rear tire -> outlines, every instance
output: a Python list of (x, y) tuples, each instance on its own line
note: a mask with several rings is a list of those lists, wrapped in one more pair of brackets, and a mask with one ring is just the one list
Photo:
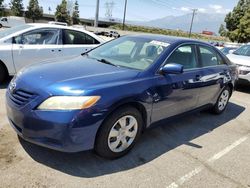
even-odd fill
[(2, 24), (0, 24), (0, 28), (2, 28)]
[(102, 157), (112, 159), (120, 157), (124, 155), (132, 149), (135, 144), (138, 140), (141, 134), (143, 125), (143, 120), (141, 114), (138, 110), (134, 108), (129, 106), (124, 107), (120, 108), (110, 115), (101, 126), (96, 138), (95, 146), (95, 150), (98, 155)]
[(5, 69), (4, 65), (0, 64), (0, 84), (2, 84), (6, 79), (8, 75), (6, 68)]
[(232, 92), (230, 88), (231, 87), (226, 86), (222, 91), (219, 96), (216, 103), (212, 109), (212, 112), (215, 114), (220, 114), (224, 112), (228, 104), (228, 102)]

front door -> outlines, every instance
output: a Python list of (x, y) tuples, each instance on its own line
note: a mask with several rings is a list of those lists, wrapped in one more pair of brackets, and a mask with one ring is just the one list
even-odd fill
[(199, 67), (196, 54), (196, 49), (195, 45), (183, 45), (174, 51), (165, 64), (172, 63), (180, 64), (184, 66), (184, 73), (180, 74), (157, 75), (155, 81), (156, 88), (152, 88), (153, 103), (152, 122), (158, 121), (193, 109), (197, 107), (197, 103), (199, 96), (201, 85), (200, 79), (202, 71)]
[(48, 60), (57, 58), (61, 55), (62, 51), (62, 46), (59, 41), (60, 39), (60, 30), (56, 29), (36, 29), (38, 30), (30, 31), (19, 36), (15, 37), (12, 47), (13, 61), (15, 65), (17, 71), (21, 69), (21, 68), (30, 64), (37, 63)]

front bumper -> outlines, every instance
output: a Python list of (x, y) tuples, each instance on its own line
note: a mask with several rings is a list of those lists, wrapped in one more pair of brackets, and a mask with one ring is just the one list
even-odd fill
[(16, 107), (13, 103), (9, 97), (9, 92), (7, 92), (6, 97), (6, 104), (7, 114), (9, 121), (11, 125), (20, 137), (29, 142), (52, 149), (61, 151), (66, 152), (76, 152), (86, 150), (93, 149), (95, 141), (96, 134), (98, 129), (102, 122), (103, 114), (101, 113), (96, 114), (94, 109), (79, 111), (46, 111), (34, 110), (30, 108), (33, 104), (28, 104), (21, 108)]

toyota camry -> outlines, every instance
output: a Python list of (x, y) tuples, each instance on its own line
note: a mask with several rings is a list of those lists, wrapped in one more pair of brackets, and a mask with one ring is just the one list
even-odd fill
[(58, 62), (45, 62), (22, 69), (13, 79), (9, 85), (6, 95), (8, 119), (11, 125), (20, 137), (29, 142), (53, 149), (68, 152), (75, 152), (93, 149), (101, 156), (108, 158), (115, 158), (123, 156), (135, 145), (143, 131), (156, 122), (197, 109), (209, 108), (213, 113), (220, 114), (225, 110), (234, 87), (234, 83), (237, 78), (237, 71), (235, 66), (217, 49), (206, 43), (188, 39), (156, 35), (133, 35), (122, 37), (104, 44), (79, 57)]

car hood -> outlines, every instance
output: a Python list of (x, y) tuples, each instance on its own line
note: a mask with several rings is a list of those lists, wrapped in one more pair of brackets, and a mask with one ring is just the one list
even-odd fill
[(29, 67), (27, 67), (19, 72), (15, 81), (17, 86), (27, 90), (31, 90), (31, 89), (36, 91), (40, 89), (45, 90), (53, 94), (61, 94), (62, 92), (74, 95), (79, 95), (83, 94), (87, 90), (95, 90), (95, 89), (109, 86), (123, 82), (128, 82), (133, 80), (139, 73), (139, 71), (110, 65), (99, 62), (96, 60), (81, 56), (74, 59), (54, 62), (55, 61), (50, 61), (39, 63)]
[(232, 62), (239, 65), (243, 65), (250, 66), (250, 57), (248, 56), (244, 56), (232, 54), (228, 54), (227, 56), (231, 62)]

